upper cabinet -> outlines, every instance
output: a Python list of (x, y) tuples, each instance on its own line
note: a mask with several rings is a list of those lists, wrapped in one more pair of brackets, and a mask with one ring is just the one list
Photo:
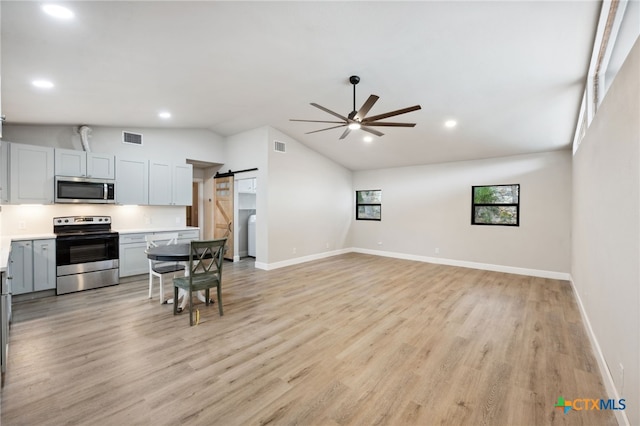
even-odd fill
[(256, 193), (257, 191), (256, 180), (258, 179), (254, 178), (249, 178), (245, 179), (238, 179), (236, 182), (236, 186), (238, 193)]
[(76, 150), (60, 149), (55, 149), (55, 174), (62, 176), (70, 176), (111, 179), (115, 179), (115, 158), (113, 155), (101, 154)]
[(13, 143), (9, 145), (9, 202), (13, 204), (51, 204), (54, 200), (54, 149), (49, 147), (35, 146)]
[(193, 165), (189, 164), (176, 164), (169, 162), (151, 161), (147, 159), (116, 158), (113, 156), (82, 151), (30, 145), (0, 141), (0, 204), (50, 204), (54, 202), (54, 176), (84, 177), (98, 179), (115, 179), (116, 204), (144, 205), (190, 206), (192, 202)]
[(150, 160), (149, 165), (149, 205), (176, 205), (187, 206), (192, 204), (192, 186), (193, 170), (191, 164), (173, 164), (168, 162)]
[(149, 161), (145, 159), (136, 160), (132, 159), (118, 158), (116, 168), (117, 168), (116, 183), (116, 201), (118, 204), (141, 205), (149, 204), (149, 178), (148, 167)]

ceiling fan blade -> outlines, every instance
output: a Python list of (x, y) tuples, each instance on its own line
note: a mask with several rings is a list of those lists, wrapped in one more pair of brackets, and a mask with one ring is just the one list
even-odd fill
[(318, 130), (305, 133), (306, 134), (310, 134), (319, 132), (327, 130), (329, 130), (346, 126), (347, 125), (346, 123), (338, 126), (335, 126)]
[(301, 122), (305, 122), (324, 123), (335, 124), (344, 123), (341, 121), (332, 121), (316, 120), (312, 120), (294, 119), (290, 119), (290, 121)]
[(347, 118), (322, 106), (315, 103), (311, 103), (311, 105), (324, 111), (346, 122), (348, 121)]
[(362, 121), (366, 115), (376, 102), (379, 98), (378, 96), (374, 95), (370, 95), (366, 102), (365, 102), (357, 113), (354, 118), (355, 119), (359, 121)]
[(374, 121), (376, 122), (368, 123), (362, 123), (363, 126), (379, 126), (398, 127), (415, 127), (416, 123), (400, 123), (388, 122), (384, 122)]
[(378, 115), (365, 118), (362, 122), (363, 124), (367, 124), (374, 121), (394, 116), (414, 111), (422, 109), (420, 105), (416, 105), (414, 106), (405, 108)]
[(362, 130), (373, 134), (377, 136), (381, 136), (385, 135), (383, 133), (378, 131), (374, 129), (371, 129), (365, 126), (362, 126), (361, 129)]
[(348, 126), (340, 137), (339, 139), (341, 140), (344, 139), (350, 132), (351, 130)]

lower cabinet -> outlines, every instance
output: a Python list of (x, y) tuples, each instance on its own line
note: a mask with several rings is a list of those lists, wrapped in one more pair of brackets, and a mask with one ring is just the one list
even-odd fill
[(124, 277), (148, 273), (149, 269), (148, 259), (145, 253), (146, 247), (145, 235), (151, 235), (178, 232), (179, 236), (178, 243), (187, 243), (193, 240), (199, 239), (199, 229), (188, 229), (190, 230), (156, 232), (124, 234), (120, 234), (119, 240), (120, 272), (120, 277)]
[(52, 289), (56, 289), (56, 266), (55, 239), (44, 239), (40, 240), (28, 240), (12, 242), (11, 247), (12, 292), (14, 295)]
[(119, 239), (119, 269), (120, 277), (124, 277), (141, 274), (148, 272), (149, 268), (148, 260), (145, 253), (146, 248), (145, 233), (137, 233), (135, 234), (120, 234)]

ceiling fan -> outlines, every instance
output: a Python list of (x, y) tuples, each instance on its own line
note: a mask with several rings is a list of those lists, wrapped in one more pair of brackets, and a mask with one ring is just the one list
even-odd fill
[(344, 139), (352, 130), (359, 129), (381, 137), (383, 133), (370, 127), (414, 127), (417, 123), (403, 123), (380, 121), (379, 120), (422, 109), (420, 105), (405, 108), (373, 116), (366, 117), (366, 115), (380, 97), (371, 94), (366, 101), (358, 111), (356, 111), (356, 86), (359, 82), (360, 78), (354, 75), (348, 79), (353, 86), (353, 110), (346, 117), (315, 103), (311, 103), (311, 105), (340, 119), (341, 121), (310, 120), (292, 119), (289, 121), (308, 122), (336, 124), (339, 125), (304, 133), (310, 134), (342, 127), (347, 127), (339, 139)]

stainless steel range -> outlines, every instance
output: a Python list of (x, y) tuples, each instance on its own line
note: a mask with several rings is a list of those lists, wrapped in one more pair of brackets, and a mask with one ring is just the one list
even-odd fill
[(111, 230), (111, 216), (72, 216), (70, 217), (58, 217), (53, 219), (54, 231), (56, 238), (57, 294), (64, 294), (84, 290), (119, 284), (119, 236), (117, 232)]

